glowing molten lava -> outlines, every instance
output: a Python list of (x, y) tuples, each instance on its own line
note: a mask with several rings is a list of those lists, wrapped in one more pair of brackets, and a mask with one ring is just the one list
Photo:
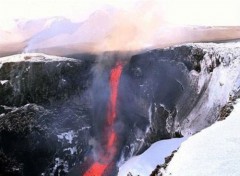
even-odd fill
[(108, 140), (106, 144), (103, 147), (104, 151), (99, 157), (101, 161), (97, 161), (93, 163), (89, 169), (84, 173), (84, 176), (103, 176), (108, 168), (111, 167), (112, 161), (113, 161), (117, 151), (117, 135), (114, 129), (114, 123), (116, 120), (116, 112), (117, 104), (118, 88), (119, 82), (122, 71), (122, 67), (123, 67), (121, 63), (117, 63), (115, 67), (111, 70), (109, 83), (110, 85), (110, 97), (107, 110), (107, 115), (106, 128), (104, 132), (105, 135)]

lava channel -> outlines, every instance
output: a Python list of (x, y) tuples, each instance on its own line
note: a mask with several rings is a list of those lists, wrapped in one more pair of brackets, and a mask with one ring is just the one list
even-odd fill
[(116, 120), (117, 99), (118, 95), (118, 88), (123, 66), (122, 64), (118, 62), (115, 67), (111, 70), (110, 75), (109, 83), (110, 87), (110, 96), (108, 105), (107, 110), (106, 126), (104, 132), (105, 135), (107, 139), (107, 143), (103, 146), (104, 152), (105, 153), (100, 153), (99, 156), (100, 160), (99, 161), (95, 161), (90, 167), (84, 174), (84, 176), (102, 176), (106, 175), (106, 172), (112, 168), (112, 163), (116, 155), (117, 151), (117, 135), (114, 129), (114, 124)]

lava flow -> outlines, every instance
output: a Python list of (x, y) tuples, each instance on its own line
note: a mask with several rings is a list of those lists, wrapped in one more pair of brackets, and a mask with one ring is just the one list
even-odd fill
[(103, 147), (104, 152), (99, 154), (100, 161), (95, 161), (91, 166), (84, 174), (84, 176), (102, 176), (106, 174), (106, 171), (110, 169), (112, 165), (112, 163), (117, 152), (117, 135), (114, 129), (114, 123), (116, 120), (117, 99), (118, 93), (118, 86), (122, 71), (122, 67), (123, 67), (121, 63), (117, 63), (115, 67), (111, 70), (109, 83), (110, 87), (110, 97), (107, 110), (107, 117), (106, 126), (104, 130), (104, 136), (106, 136), (107, 140), (106, 144)]

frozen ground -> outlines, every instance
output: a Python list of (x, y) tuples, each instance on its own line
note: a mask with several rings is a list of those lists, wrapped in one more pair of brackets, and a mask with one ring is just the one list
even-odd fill
[(199, 133), (191, 137), (183, 143), (178, 151), (174, 156), (168, 167), (164, 176), (229, 176), (240, 176), (239, 162), (240, 164), (240, 134), (239, 136), (240, 128), (240, 101), (238, 100), (235, 106), (233, 111), (227, 119), (216, 123), (210, 127), (203, 130)]
[(74, 59), (63, 57), (55, 56), (51, 55), (47, 55), (42, 53), (21, 53), (23, 54), (18, 54), (4, 57), (0, 57), (0, 68), (3, 63), (10, 62), (30, 62), (28, 61), (35, 62), (43, 62), (64, 61), (77, 61)]
[(130, 172), (135, 176), (139, 175), (142, 176), (149, 176), (158, 164), (163, 164), (164, 162), (164, 158), (168, 156), (172, 153), (172, 151), (176, 150), (185, 139), (186, 141), (186, 137), (184, 138), (176, 138), (167, 140), (163, 140), (155, 143), (147, 150), (142, 154), (138, 156), (136, 156), (132, 158), (122, 165), (119, 170), (118, 176), (125, 176)]

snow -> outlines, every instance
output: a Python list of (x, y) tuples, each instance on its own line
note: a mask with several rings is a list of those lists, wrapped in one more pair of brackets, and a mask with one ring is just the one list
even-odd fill
[(80, 131), (87, 130), (91, 128), (90, 126), (86, 126), (81, 128), (77, 131)]
[[(152, 109), (151, 111), (152, 107), (152, 105), (151, 103), (148, 109), (148, 114), (149, 124), (152, 124)], [(150, 126), (149, 126), (146, 131), (146, 133), (148, 133), (150, 129)]]
[(233, 111), (227, 119), (223, 121), (217, 122), (213, 125), (203, 130), (182, 143), (182, 145), (169, 164), (165, 173), (164, 172), (164, 176), (227, 176), (236, 176), (240, 175), (239, 162), (240, 164), (240, 137), (239, 133), (240, 127), (240, 101), (238, 100), (236, 104)]
[(54, 61), (61, 62), (66, 61), (77, 62), (77, 60), (72, 58), (62, 57), (50, 55), (48, 55), (41, 53), (21, 53), (23, 54), (19, 54), (3, 57), (0, 58), (0, 69), (3, 63), (14, 62), (47, 62), (56, 62)]
[(68, 143), (72, 144), (73, 138), (77, 136), (76, 135), (74, 131), (72, 130), (70, 130), (70, 131), (62, 133), (58, 135), (57, 136), (59, 140), (61, 140), (65, 139), (69, 142)]
[(10, 80), (0, 80), (0, 84), (3, 85), (9, 81)]
[(138, 156), (133, 157), (125, 163), (119, 168), (119, 171), (118, 176), (126, 176), (130, 171), (134, 176), (136, 175), (145, 176), (149, 176), (154, 169), (155, 169), (157, 165), (165, 163), (164, 162), (164, 158), (170, 155), (173, 151), (177, 149), (184, 140), (186, 140), (186, 136), (185, 138), (175, 138), (167, 140), (163, 140), (155, 143), (147, 150), (142, 154)]
[[(67, 174), (68, 172), (68, 168), (69, 170), (68, 166), (68, 162), (63, 160), (59, 158), (55, 158), (55, 164), (53, 170), (53, 174), (55, 172), (58, 166), (63, 165), (63, 169)], [(44, 175), (43, 173), (42, 175)], [(52, 173), (51, 175), (53, 175)]]
[(74, 147), (70, 147), (63, 150), (66, 151), (70, 151), (71, 155), (74, 155), (72, 154), (77, 153), (77, 149), (76, 146)]

